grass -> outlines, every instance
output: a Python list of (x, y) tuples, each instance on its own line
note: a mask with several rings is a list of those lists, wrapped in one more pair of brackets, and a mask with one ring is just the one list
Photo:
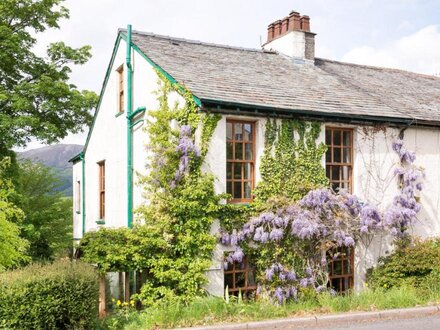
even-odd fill
[(387, 290), (383, 289), (372, 290), (368, 289), (359, 293), (333, 297), (328, 294), (323, 294), (293, 303), (288, 303), (281, 306), (274, 305), (270, 302), (261, 300), (256, 302), (243, 302), (231, 301), (227, 303), (223, 298), (208, 297), (200, 298), (188, 304), (177, 303), (172, 305), (151, 308), (141, 312), (124, 313), (123, 320), (115, 318), (107, 324), (107, 328), (132, 330), (137, 329), (148, 329), (184, 327), (225, 323), (232, 323), (263, 320), (287, 317), (298, 317), (311, 315), (355, 311), (368, 311), (410, 307), (431, 304), (440, 301), (440, 290), (418, 290), (412, 287), (400, 287)]

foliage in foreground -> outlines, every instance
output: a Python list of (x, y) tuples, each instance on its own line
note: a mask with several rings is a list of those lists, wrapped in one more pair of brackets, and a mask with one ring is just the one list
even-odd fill
[(358, 294), (352, 294), (335, 297), (327, 293), (313, 294), (309, 292), (307, 296), (295, 302), (286, 303), (278, 306), (268, 301), (262, 300), (254, 302), (240, 302), (235, 299), (227, 303), (224, 299), (212, 297), (199, 298), (188, 304), (178, 303), (159, 306), (140, 312), (128, 308), (122, 313), (118, 313), (116, 317), (110, 317), (104, 321), (107, 329), (147, 329), (185, 327), (212, 324), (253, 321), (286, 317), (301, 316), (320, 313), (332, 313), (354, 311), (367, 311), (408, 307), (426, 304), (440, 300), (440, 289), (428, 295), (424, 291), (420, 292), (411, 286), (388, 289), (367, 289)]
[(18, 270), (5, 272), (0, 274), (0, 328), (23, 329), (88, 329), (92, 327), (97, 316), (98, 296), (98, 280), (93, 267), (79, 262), (59, 261), (49, 265), (34, 264)]
[(368, 271), (367, 278), (369, 284), (373, 287), (391, 288), (396, 286), (409, 285), (417, 287), (423, 287), (427, 289), (432, 289), (436, 290), (435, 286), (440, 288), (440, 238), (422, 241), (420, 240), (415, 240), (408, 245), (399, 247), (390, 255), (379, 259), (377, 267), (373, 268)]
[(9, 168), (10, 162), (9, 158), (0, 159), (0, 271), (4, 268), (14, 266), (26, 260), (25, 252), (28, 246), (27, 242), (20, 237), (20, 228), (18, 224), (21, 222), (24, 216), (22, 211), (9, 201), (15, 193), (14, 188), (10, 180), (6, 178), (5, 172)]

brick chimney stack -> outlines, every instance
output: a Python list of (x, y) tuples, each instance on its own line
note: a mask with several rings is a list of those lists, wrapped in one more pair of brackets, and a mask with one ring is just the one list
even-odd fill
[(274, 50), (296, 59), (301, 59), (310, 61), (314, 61), (314, 54), (315, 42), (314, 40), (315, 34), (310, 31), (310, 17), (306, 15), (301, 16), (298, 12), (291, 11), (289, 15), (280, 20), (276, 21), (268, 25), (268, 32), (267, 41), (263, 46), (264, 49), (269, 50)]

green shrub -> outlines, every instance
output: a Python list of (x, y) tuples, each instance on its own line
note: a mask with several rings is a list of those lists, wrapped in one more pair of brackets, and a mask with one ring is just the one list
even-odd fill
[(60, 261), (47, 265), (34, 264), (22, 269), (0, 273), (0, 328), (25, 329), (86, 329), (91, 328), (97, 316), (98, 298), (98, 279), (93, 267), (79, 262)]
[(388, 256), (380, 258), (376, 267), (368, 270), (367, 277), (367, 281), (372, 288), (390, 288), (396, 286), (409, 286), (420, 287), (432, 272), (440, 269), (440, 238), (422, 241), (416, 240), (405, 246), (396, 248), (398, 249)]

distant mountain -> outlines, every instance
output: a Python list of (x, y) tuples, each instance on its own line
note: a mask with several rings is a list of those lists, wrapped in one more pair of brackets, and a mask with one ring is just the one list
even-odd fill
[(57, 144), (55, 145), (48, 146), (17, 153), (19, 159), (29, 159), (35, 162), (40, 162), (49, 167), (51, 167), (58, 173), (63, 184), (58, 190), (67, 196), (72, 196), (72, 164), (67, 161), (79, 153), (83, 149), (83, 145), (69, 144)]

